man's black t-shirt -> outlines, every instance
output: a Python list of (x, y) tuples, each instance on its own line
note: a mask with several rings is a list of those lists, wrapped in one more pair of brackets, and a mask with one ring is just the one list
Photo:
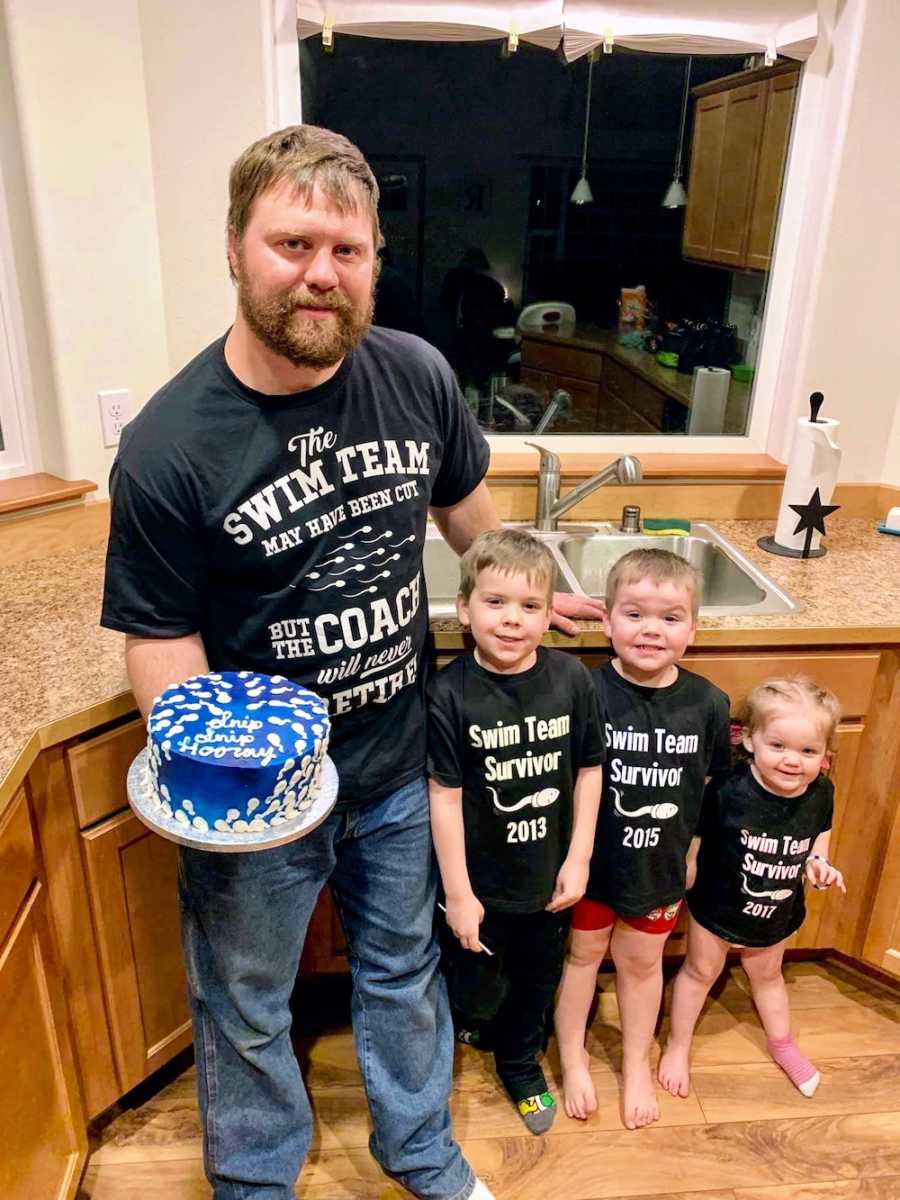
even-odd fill
[(560, 651), (539, 647), (535, 666), (517, 674), (500, 674), (483, 669), (471, 654), (458, 657), (432, 680), (429, 690), (428, 774), (447, 787), (461, 787), (467, 868), (473, 891), (487, 908), (509, 913), (541, 911), (552, 895), (557, 874), (568, 851), (572, 830), (574, 782), (580, 769), (603, 764), (606, 756), (596, 694), (584, 664)]
[(716, 792), (711, 788), (704, 807), (701, 829), (702, 837), (696, 884), (687, 896), (689, 911), (702, 926), (730, 943), (754, 947), (770, 946), (790, 936), (802, 925), (806, 912), (803, 882), (805, 862), (818, 835), (831, 828), (833, 809), (833, 785), (826, 777), (818, 777), (801, 796), (789, 800), (766, 790), (754, 776), (748, 764), (741, 764)]
[(611, 661), (592, 673), (605, 712), (607, 759), (596, 841), (587, 895), (624, 915), (641, 916), (684, 897), (686, 852), (697, 831), (707, 776), (724, 774), (730, 764), (729, 698), (705, 679), (681, 668), (674, 684), (660, 688), (643, 687), (622, 678)]
[(206, 349), (161, 390), (125, 430), (111, 477), (112, 516), (102, 620), (110, 628), (155, 639), (201, 633), (211, 669), (278, 672), (326, 697), (333, 718), (331, 752), (341, 777), (341, 804), (379, 798), (424, 772), (425, 756), (423, 651), (428, 625), (422, 566), (422, 547), (428, 506), (451, 507), (470, 493), (485, 475), (490, 450), (463, 403), (446, 361), (430, 345), (408, 334), (374, 327), (326, 383), (298, 394), (267, 396), (242, 385), (226, 364), (223, 338)]

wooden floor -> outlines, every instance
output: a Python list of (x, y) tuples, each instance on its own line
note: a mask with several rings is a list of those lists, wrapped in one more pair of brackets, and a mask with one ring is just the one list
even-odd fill
[[(804, 1049), (824, 1076), (816, 1097), (807, 1101), (769, 1060), (742, 973), (736, 967), (716, 991), (702, 1017), (695, 1045), (693, 1087), (690, 1098), (677, 1101), (661, 1092), (662, 1118), (654, 1127), (629, 1133), (618, 1119), (620, 1048), (613, 977), (604, 975), (597, 1016), (588, 1039), (601, 1110), (586, 1126), (559, 1115), (550, 1135), (531, 1137), (498, 1087), (489, 1057), (458, 1046), (452, 1105), (454, 1128), (469, 1160), (501, 1200), (593, 1200), (640, 1197), (650, 1200), (900, 1200), (900, 996), (835, 963), (799, 963), (787, 968), (795, 1031)], [(381, 1174), (367, 1152), (368, 1119), (345, 1017), (346, 999), (342, 986), (315, 1006), (331, 1013), (332, 1029), (298, 1017), (298, 1042), (317, 1116), (317, 1135), (296, 1195), (304, 1200), (402, 1200), (407, 1195)], [(193, 1069), (189, 1069), (135, 1108), (123, 1111), (95, 1135), (94, 1148), (80, 1193), (80, 1200), (200, 1200), (211, 1195), (203, 1175)], [(554, 1076), (559, 1066), (552, 1044), (547, 1065)]]

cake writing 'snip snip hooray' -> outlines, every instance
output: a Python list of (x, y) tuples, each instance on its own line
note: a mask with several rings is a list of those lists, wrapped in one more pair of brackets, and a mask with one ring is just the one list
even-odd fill
[(202, 833), (211, 830), (238, 835), (257, 834), (299, 818), (312, 806), (318, 790), (330, 732), (326, 703), (312, 692), (281, 677), (242, 671), (202, 674), (168, 688), (155, 700), (148, 722), (148, 767), (159, 814)]

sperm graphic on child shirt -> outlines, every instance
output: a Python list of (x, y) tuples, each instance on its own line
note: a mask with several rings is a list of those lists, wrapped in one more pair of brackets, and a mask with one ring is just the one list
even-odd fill
[(499, 797), (496, 789), (488, 785), (488, 791), (493, 793), (493, 803), (496, 810), (503, 813), (511, 813), (528, 806), (539, 808), (550, 806), (558, 799), (560, 792), (558, 788), (545, 788), (524, 797), (512, 804), (506, 806), (500, 803)]
[(664, 802), (646, 805), (634, 810), (626, 810), (621, 803), (622, 795), (619, 789), (611, 785), (615, 810), (622, 816), (632, 818), (648, 815), (654, 819), (663, 820), (673, 818), (679, 811), (678, 806), (671, 802)]
[(751, 890), (748, 885), (746, 875), (741, 871), (742, 883), (742, 889), (745, 894), (754, 898), (761, 899), (770, 899), (774, 901), (782, 901), (788, 899), (794, 894), (792, 889), (783, 889), (756, 891)]

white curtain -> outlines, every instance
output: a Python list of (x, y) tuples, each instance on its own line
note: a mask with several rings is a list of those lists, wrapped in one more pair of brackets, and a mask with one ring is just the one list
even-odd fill
[(562, 37), (563, 0), (498, 0), (480, 3), (475, 0), (459, 0), (455, 3), (429, 0), (378, 0), (372, 3), (355, 0), (297, 0), (298, 38), (303, 39), (321, 33), (327, 18), (336, 35), (341, 33), (389, 39), (440, 41), (471, 41), (504, 38), (513, 33), (521, 39), (555, 50)]
[(803, 59), (809, 55), (816, 41), (818, 20), (816, 0), (611, 0), (565, 0), (565, 55), (570, 60), (583, 56), (611, 36), (613, 43), (640, 50), (686, 54), (768, 53)]
[(818, 17), (816, 0), (568, 0), (455, 0), (297, 0), (297, 26), (300, 39), (321, 34), (326, 22), (334, 32), (389, 39), (441, 41), (467, 41), (497, 39), (514, 33), (521, 39), (555, 50), (563, 36), (566, 57), (573, 61), (608, 39), (633, 49), (684, 54), (770, 53), (805, 59), (816, 42)]

